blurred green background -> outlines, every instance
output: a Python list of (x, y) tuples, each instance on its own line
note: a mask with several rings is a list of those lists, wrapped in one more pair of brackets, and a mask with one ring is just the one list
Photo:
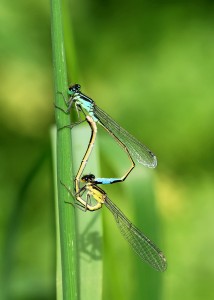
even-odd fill
[[(213, 280), (214, 274), (213, 200), (214, 196), (213, 179), (214, 121), (213, 81), (214, 65), (214, 1), (155, 1), (71, 1), (70, 12), (79, 82), (84, 92), (94, 99), (96, 103), (127, 129), (152, 149), (158, 158), (158, 168), (150, 171), (138, 166), (124, 185), (126, 193), (121, 185), (107, 188), (109, 195), (120, 208), (160, 246), (168, 259), (168, 269), (163, 275), (148, 269), (150, 276), (144, 275), (140, 269), (148, 268), (130, 251), (131, 263), (119, 251), (129, 251), (127, 245), (122, 240), (105, 213), (104, 224), (105, 235), (104, 246), (104, 299), (142, 299), (187, 300), (212, 299), (214, 292)], [(0, 115), (0, 188), (1, 208), (0, 213), (1, 291), (9, 286), (10, 299), (55, 299), (55, 233), (51, 151), (50, 144), (50, 128), (54, 122), (53, 89), (53, 75), (51, 55), (50, 14), (49, 1), (10, 1), (2, 0), (0, 6), (0, 76), (1, 80), (0, 95), (1, 106)], [(132, 210), (128, 211), (124, 203), (137, 201), (142, 204), (142, 196), (148, 192), (154, 201), (153, 205), (157, 207), (156, 234), (148, 224), (154, 224), (152, 219), (145, 221), (144, 206), (141, 219)], [(102, 176), (113, 176), (115, 153), (102, 142), (107, 137), (101, 132), (101, 140)], [(72, 58), (68, 56), (68, 65), (72, 71)], [(117, 164), (128, 164), (126, 158), (120, 160)], [(152, 294), (157, 289), (159, 297)]]

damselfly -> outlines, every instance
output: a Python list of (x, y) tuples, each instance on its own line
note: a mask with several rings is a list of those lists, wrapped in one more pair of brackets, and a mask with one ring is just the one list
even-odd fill
[[(70, 112), (73, 103), (75, 104), (77, 111), (81, 110), (85, 115), (89, 115), (93, 120), (103, 126), (106, 131), (113, 137), (124, 150), (127, 154), (132, 164), (130, 168), (126, 174), (120, 178), (112, 178), (102, 182), (104, 184), (113, 183), (121, 181), (124, 181), (135, 166), (134, 160), (138, 161), (138, 163), (142, 164), (147, 167), (151, 168), (155, 168), (157, 164), (157, 160), (155, 155), (143, 144), (140, 142), (128, 132), (124, 129), (118, 124), (108, 115), (101, 109), (97, 106), (93, 100), (84, 94), (80, 91), (81, 87), (79, 84), (75, 84), (70, 86), (68, 90), (70, 97), (66, 102), (67, 108), (66, 113)], [(65, 127), (74, 127), (72, 125)]]
[[(86, 211), (86, 210), (93, 211), (97, 210), (101, 208), (103, 204), (111, 211), (120, 230), (125, 239), (127, 240), (133, 249), (139, 256), (143, 260), (155, 269), (159, 271), (165, 271), (166, 267), (167, 267), (166, 260), (163, 254), (153, 242), (148, 238), (135, 226), (130, 222), (122, 212), (107, 196), (104, 190), (97, 186), (97, 184), (106, 182), (109, 180), (118, 180), (115, 178), (95, 178), (94, 174), (85, 175), (80, 179), (85, 168), (90, 155), (93, 148), (94, 142), (96, 138), (97, 129), (96, 124), (92, 118), (88, 115), (86, 119), (91, 129), (91, 135), (89, 143), (86, 151), (81, 163), (75, 179), (75, 197), (79, 206)], [(80, 188), (79, 185), (79, 180), (86, 184)], [(86, 201), (81, 197), (86, 193)], [(91, 198), (93, 198), (96, 204), (92, 204)], [(71, 193), (69, 189), (65, 186), (68, 190)]]
[[(104, 190), (97, 186), (95, 182), (95, 176), (92, 174), (82, 176), (81, 181), (86, 184), (80, 189), (76, 195), (79, 204), (83, 209), (93, 211), (97, 210), (101, 208), (103, 204), (108, 208), (113, 215), (122, 235), (129, 243), (133, 249), (138, 255), (142, 260), (158, 271), (162, 272), (166, 270), (167, 265), (166, 260), (163, 254), (159, 248), (146, 236), (134, 225), (133, 225), (117, 206), (110, 200)], [(82, 198), (86, 192), (86, 201)], [(92, 200), (96, 202), (93, 206)]]

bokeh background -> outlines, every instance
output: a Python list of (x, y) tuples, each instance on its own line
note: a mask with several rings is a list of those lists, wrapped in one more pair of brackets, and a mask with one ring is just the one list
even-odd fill
[[(214, 70), (214, 1), (202, 0), (184, 2), (178, 1), (93, 1), (70, 1), (70, 19), (72, 26), (66, 33), (72, 35), (75, 47), (75, 62), (79, 82), (83, 87), (83, 91), (90, 96), (117, 121), (152, 149), (158, 157), (158, 168), (149, 172), (138, 166), (124, 185), (127, 191), (134, 185), (132, 192), (126, 192), (120, 187), (107, 187), (108, 193), (139, 227), (143, 228), (146, 217), (142, 212), (142, 220), (135, 218), (134, 210), (128, 211), (125, 202), (139, 200), (147, 193), (145, 183), (148, 179), (149, 190), (157, 209), (156, 234), (146, 225), (145, 231), (153, 238), (164, 252), (168, 260), (168, 270), (163, 274), (157, 274), (151, 269), (149, 278), (138, 269), (146, 268), (131, 252), (132, 262), (123, 261), (127, 258), (117, 253), (128, 247), (119, 237), (105, 214), (104, 222), (105, 238), (104, 299), (195, 299), (211, 299), (214, 294), (214, 258), (213, 212), (214, 206), (213, 170), (214, 90), (213, 78)], [(0, 191), (1, 207), (0, 211), (1, 289), (9, 287), (11, 299), (55, 299), (55, 224), (50, 129), (54, 121), (53, 73), (51, 55), (50, 14), (49, 1), (10, 1), (2, 0), (0, 6), (0, 108)], [(111, 176), (114, 171), (115, 152), (101, 142), (106, 133), (101, 133), (100, 142), (101, 169), (103, 174)], [(72, 57), (67, 57), (70, 74), (74, 54), (72, 49)], [(153, 225), (151, 218), (147, 223)], [(121, 158), (122, 165), (126, 158)]]

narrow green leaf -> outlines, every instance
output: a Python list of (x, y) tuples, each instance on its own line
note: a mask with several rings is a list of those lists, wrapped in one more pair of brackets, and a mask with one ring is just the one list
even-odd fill
[[(102, 220), (102, 210), (92, 212), (88, 211), (85, 212), (81, 210), (76, 209), (77, 213), (78, 241), (79, 266), (80, 268), (80, 295), (82, 300), (99, 300), (102, 298), (103, 288), (103, 262), (102, 245), (103, 241)], [(79, 126), (72, 131), (73, 148), (74, 158), (74, 168), (77, 170), (88, 145), (90, 135), (90, 131), (88, 125), (83, 126)], [(98, 141), (96, 138), (96, 144), (91, 155), (86, 168), (83, 174), (88, 174), (92, 172), (97, 176), (99, 176), (99, 164)]]
[[(77, 283), (78, 279), (77, 266), (76, 239), (75, 216), (75, 209), (71, 206), (69, 210), (67, 204), (66, 206), (65, 201), (71, 202), (73, 200), (68, 192), (59, 181), (63, 182), (72, 192), (73, 188), (72, 162), (71, 151), (71, 137), (70, 130), (57, 130), (57, 145), (56, 149), (57, 157), (57, 176), (58, 198), (58, 205), (59, 227), (61, 251), (62, 284), (63, 295), (63, 299), (77, 299), (78, 292)], [(51, 0), (51, 22), (52, 38), (53, 60), (54, 73), (55, 93), (55, 102), (56, 106), (66, 109), (62, 94), (66, 96), (67, 85), (67, 76), (63, 32), (62, 19), (61, 0)], [(57, 128), (59, 128), (70, 123), (70, 116), (58, 109), (56, 109), (55, 113)]]

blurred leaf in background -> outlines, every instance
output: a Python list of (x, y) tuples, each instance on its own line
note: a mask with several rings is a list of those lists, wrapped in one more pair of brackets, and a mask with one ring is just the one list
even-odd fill
[[(158, 1), (86, 1), (71, 1), (71, 17), (79, 69), (81, 89), (95, 100), (97, 104), (127, 129), (152, 149), (158, 158), (158, 168), (148, 173), (155, 175), (155, 195), (158, 200), (156, 204), (161, 217), (159, 237), (149, 225), (144, 225), (145, 215), (140, 221), (136, 211), (128, 207), (130, 202), (134, 202), (137, 194), (143, 199), (144, 195), (140, 181), (144, 182), (147, 172), (138, 166), (123, 185), (129, 187), (139, 178), (134, 190), (127, 194), (123, 194), (121, 185), (107, 188), (109, 196), (125, 213), (156, 242), (168, 257), (168, 270), (161, 277), (160, 299), (210, 299), (214, 291), (212, 280), (214, 273), (214, 264), (212, 257), (214, 247), (213, 228), (213, 201), (214, 197), (213, 180), (213, 159), (214, 141), (213, 137), (214, 91), (213, 79), (214, 61), (214, 5), (212, 1), (166, 1), (162, 4)], [(10, 285), (14, 299), (31, 299), (30, 295), (41, 290), (41, 299), (54, 299), (54, 224), (49, 143), (49, 128), (53, 121), (52, 69), (51, 60), (50, 23), (49, 2), (39, 1), (34, 3), (24, 0), (17, 2), (3, 0), (0, 5), (0, 36), (1, 40), (0, 71), (1, 82), (0, 95), (1, 108), (0, 113), (1, 234), (0, 241), (2, 266), (7, 258), (5, 253), (8, 230), (15, 207), (19, 207), (20, 194), (23, 195), (17, 230), (13, 238), (12, 265)], [(126, 263), (118, 259), (126, 254), (116, 253), (118, 245), (111, 245), (115, 248), (108, 251), (117, 257), (107, 255), (106, 270), (104, 277), (106, 289), (116, 288), (111, 294), (125, 297), (138, 299), (142, 299), (136, 288), (146, 279), (135, 275), (144, 265), (137, 267), (127, 261), (127, 273), (125, 273)], [(111, 166), (116, 164), (114, 152), (109, 147), (107, 153), (101, 143), (101, 157), (103, 161), (102, 175), (112, 176)], [(121, 243), (112, 223), (112, 230), (107, 232), (105, 244), (109, 245), (111, 241)], [(109, 261), (116, 263), (115, 268), (122, 266), (121, 277), (116, 277), (116, 281), (108, 279), (114, 275), (114, 269), (108, 269)], [(105, 231), (109, 230), (108, 216), (105, 212)], [(150, 289), (155, 289), (155, 280), (151, 279), (149, 283), (154, 282)], [(121, 159), (120, 165), (126, 164), (126, 159)], [(129, 249), (124, 242), (124, 253)], [(27, 189), (21, 193), (23, 185)], [(29, 175), (32, 180), (28, 182)]]
[(51, 166), (50, 146), (49, 135), (50, 125), (53, 121), (52, 71), (51, 58), (50, 15), (48, 2), (38, 1), (34, 3), (27, 1), (1, 1), (0, 8), (0, 38), (1, 42), (0, 49), (0, 76), (1, 80), (0, 97), (0, 170), (1, 186), (0, 190), (1, 206), (0, 216), (1, 224), (0, 244), (1, 252), (0, 299), (31, 299), (37, 295), (37, 299), (47, 299), (54, 298), (55, 292), (55, 234)]

